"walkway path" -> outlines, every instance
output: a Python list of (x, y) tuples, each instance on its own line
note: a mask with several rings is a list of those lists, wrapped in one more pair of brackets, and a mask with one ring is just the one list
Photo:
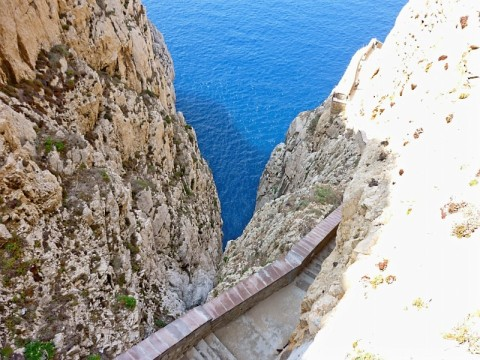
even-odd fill
[(283, 259), (275, 261), (205, 304), (196, 307), (119, 356), (117, 360), (161, 359), (176, 360), (245, 360), (260, 359), (265, 360), (274, 359), (287, 343), (288, 339), (298, 322), (301, 303), (309, 286), (313, 282), (321, 267), (324, 260), (334, 248), (336, 231), (341, 218), (341, 206), (323, 220), (308, 234), (296, 243)]
[(383, 44), (375, 38), (370, 40), (368, 45), (358, 50), (352, 58), (342, 78), (333, 91), (333, 108), (336, 113), (344, 110), (348, 100), (352, 98), (359, 85), (359, 75), (362, 68), (362, 64), (367, 61), (371, 54), (377, 49), (381, 49)]
[(291, 334), (297, 325), (300, 314), (300, 307), (309, 285), (313, 282), (321, 267), (323, 261), (334, 248), (335, 243), (333, 239), (310, 263), (294, 281), (271, 295), (266, 299), (260, 302), (247, 312), (220, 329), (216, 330), (203, 339), (185, 354), (183, 360), (245, 360), (260, 359), (264, 360), (275, 359), (279, 353), (286, 345)]

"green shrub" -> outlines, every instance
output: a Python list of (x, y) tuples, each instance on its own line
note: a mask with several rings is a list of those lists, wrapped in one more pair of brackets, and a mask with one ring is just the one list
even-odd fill
[(101, 360), (101, 356), (98, 354), (92, 354), (94, 355), (89, 355), (87, 358), (87, 360)]
[(167, 324), (166, 322), (160, 319), (155, 319), (154, 323), (156, 327), (161, 328), (165, 327)]
[(53, 359), (55, 352), (55, 348), (53, 342), (46, 342), (34, 341), (27, 344), (26, 343), (24, 355), (26, 360), (48, 360)]
[(6, 346), (0, 349), (0, 358), (3, 357), (7, 359), (11, 357), (13, 354), (13, 350), (10, 346)]
[(323, 204), (334, 204), (338, 202), (339, 201), (339, 197), (336, 193), (334, 189), (329, 186), (318, 186), (315, 190), (315, 199), (318, 203)]
[(67, 45), (62, 44), (58, 44), (58, 45), (53, 46), (50, 52), (59, 54), (65, 57), (68, 57), (69, 55), (69, 49)]
[(141, 95), (145, 95), (156, 98), (157, 96), (158, 98), (157, 94), (156, 94), (150, 90), (146, 89), (147, 90), (143, 90), (141, 93)]
[(103, 180), (103, 181), (107, 183), (110, 182), (110, 178), (106, 170), (102, 170), (101, 173), (100, 173)]
[(74, 79), (70, 79), (66, 82), (65, 86), (66, 84), (66, 89), (69, 90), (73, 90), (75, 86), (75, 81)]
[(308, 126), (308, 133), (311, 135), (313, 135), (315, 132), (318, 122), (320, 118), (320, 116), (318, 115), (311, 120)]
[(136, 306), (136, 300), (134, 297), (126, 295), (119, 295), (117, 299), (120, 303), (122, 305), (126, 308), (130, 310), (134, 310)]
[(185, 192), (187, 196), (192, 196), (193, 194), (193, 192), (188, 185), (184, 183), (183, 186)]
[(3, 276), (3, 284), (10, 287), (12, 278), (25, 275), (28, 271), (29, 267), (34, 263), (31, 261), (23, 261), (25, 241), (15, 233), (13, 233), (11, 238), (5, 242), (0, 244), (0, 260), (0, 272)]
[(149, 188), (154, 191), (156, 190), (156, 187), (154, 183), (147, 179), (139, 178), (137, 178), (131, 183), (132, 187), (132, 191), (135, 195), (141, 191), (146, 190)]
[(63, 141), (54, 140), (51, 138), (47, 138), (44, 143), (45, 151), (47, 154), (52, 151), (54, 147), (59, 152), (61, 152), (65, 150), (65, 145)]

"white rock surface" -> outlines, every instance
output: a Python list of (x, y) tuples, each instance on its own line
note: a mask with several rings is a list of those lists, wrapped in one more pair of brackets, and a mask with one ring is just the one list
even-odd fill
[[(304, 314), (297, 330), (292, 337), (292, 343), (298, 345), (310, 340), (318, 329), (314, 341), (302, 355), (302, 359), (341, 359), (350, 358), (401, 359), (475, 359), (480, 352), (478, 327), (480, 296), (480, 266), (478, 260), (480, 249), (480, 187), (480, 152), (476, 150), (480, 124), (478, 120), (480, 61), (480, 24), (478, 2), (471, 0), (441, 0), (435, 1), (411, 0), (402, 11), (382, 48), (375, 50), (363, 64), (358, 79), (358, 88), (350, 97), (345, 113), (348, 127), (363, 131), (370, 140), (351, 183), (347, 186), (344, 199), (346, 203), (337, 239), (337, 246), (309, 291), (303, 305)], [(324, 316), (327, 295), (322, 295), (332, 282), (341, 279), (345, 292), (328, 316)], [(383, 151), (388, 156), (379, 168), (377, 159)], [(378, 185), (370, 187), (371, 179), (377, 180)], [(298, 349), (291, 358), (299, 359)]]

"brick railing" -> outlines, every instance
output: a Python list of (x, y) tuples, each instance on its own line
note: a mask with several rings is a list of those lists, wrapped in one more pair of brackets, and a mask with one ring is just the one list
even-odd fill
[(338, 225), (341, 219), (341, 205), (322, 221), (302, 239), (294, 245), (284, 258), (275, 261), (210, 301), (189, 311), (179, 318), (153, 334), (116, 358), (120, 360), (159, 359), (177, 359), (193, 345), (213, 331), (227, 324), (276, 291), (292, 282), (295, 278), (319, 251), (335, 236)]

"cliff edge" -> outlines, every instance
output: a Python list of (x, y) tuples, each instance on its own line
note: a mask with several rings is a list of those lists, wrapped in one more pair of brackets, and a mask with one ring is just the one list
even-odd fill
[[(352, 180), (345, 189), (343, 217), (338, 230), (335, 249), (326, 261), (303, 303), (301, 320), (291, 339), (290, 349), (282, 354), (282, 359), (474, 359), (480, 352), (480, 288), (479, 284), (480, 268), (477, 259), (480, 248), (480, 156), (476, 145), (480, 127), (477, 117), (480, 100), (480, 24), (478, 3), (474, 1), (441, 0), (437, 1), (411, 0), (403, 9), (384, 44), (371, 52), (366, 48), (352, 60), (348, 90), (344, 113), (347, 128), (364, 133), (368, 140)], [(341, 284), (335, 297), (329, 292), (335, 282)]]
[(62, 358), (76, 359), (98, 354), (111, 358), (205, 299), (213, 284), (221, 253), (221, 223), (218, 198), (211, 173), (198, 149), (195, 132), (175, 109), (172, 62), (161, 35), (147, 20), (144, 8), (138, 0), (22, 1), (2, 1), (0, 20), (0, 346), (5, 356), (40, 346), (44, 349), (54, 346), (56, 354)]

